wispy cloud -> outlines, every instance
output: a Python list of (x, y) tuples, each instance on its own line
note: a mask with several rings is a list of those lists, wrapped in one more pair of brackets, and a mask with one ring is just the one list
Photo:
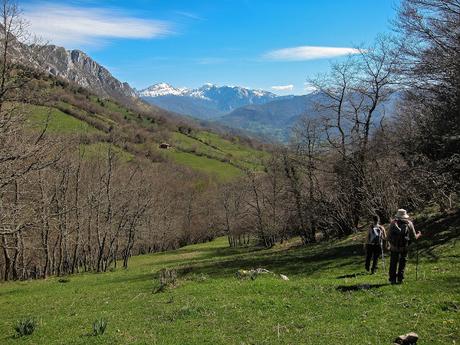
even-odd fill
[(294, 89), (294, 85), (290, 84), (288, 85), (272, 86), (271, 89), (277, 91), (292, 91)]
[(297, 47), (294, 47), (275, 50), (269, 52), (264, 55), (264, 58), (272, 60), (283, 61), (302, 61), (319, 59), (336, 57), (359, 53), (358, 49), (346, 47), (331, 47), (309, 46), (301, 46)]
[(24, 15), (31, 25), (31, 31), (35, 34), (52, 43), (68, 47), (70, 46), (75, 47), (83, 45), (98, 45), (110, 39), (150, 39), (162, 37), (173, 33), (171, 23), (164, 21), (144, 19), (126, 15), (116, 9), (90, 8), (71, 6), (59, 5), (48, 3), (41, 3), (37, 5), (26, 7)]
[(203, 18), (195, 14), (195, 13), (183, 11), (176, 11), (175, 13), (179, 15), (190, 19), (197, 20), (203, 20)]

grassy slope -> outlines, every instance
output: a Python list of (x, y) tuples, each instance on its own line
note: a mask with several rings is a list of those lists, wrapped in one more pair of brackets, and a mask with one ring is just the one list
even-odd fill
[(266, 152), (256, 150), (240, 144), (225, 139), (213, 133), (204, 131), (200, 131), (190, 136), (176, 132), (172, 134), (171, 143), (174, 146), (172, 150), (162, 152), (165, 156), (171, 158), (176, 162), (211, 175), (215, 175), (219, 180), (226, 181), (243, 175), (243, 169), (260, 169), (263, 159), (267, 157)]
[(57, 109), (48, 107), (40, 106), (30, 105), (26, 107), (30, 116), (27, 121), (32, 128), (42, 129), (47, 125), (47, 130), (51, 133), (71, 134), (76, 133), (95, 133), (99, 131), (85, 122), (68, 115)]
[[(414, 279), (414, 257), (409, 261), (406, 284), (398, 286), (386, 285), (386, 275), (381, 272), (375, 276), (361, 275), (363, 263), (362, 246), (358, 236), (346, 240), (297, 248), (291, 243), (268, 250), (259, 250), (252, 248), (228, 249), (224, 238), (209, 243), (186, 247), (177, 251), (133, 258), (127, 271), (121, 270), (104, 274), (83, 274), (72, 277), (68, 283), (59, 283), (57, 277), (42, 281), (7, 283), (0, 286), (0, 344), (329, 344), (390, 344), (394, 336), (415, 330), (421, 337), (421, 344), (439, 345), (453, 344), (460, 339), (460, 250), (454, 239), (459, 237), (459, 214), (454, 217), (417, 225), (425, 231), (418, 281)], [(153, 295), (155, 272), (164, 267), (182, 268), (178, 287)], [(254, 280), (237, 280), (234, 275), (239, 268), (263, 267), (290, 276), (290, 281), (285, 281), (273, 276), (261, 276)], [(13, 327), (17, 319), (31, 314), (41, 321), (35, 334), (27, 338), (15, 339)], [(88, 336), (93, 321), (100, 316), (108, 320), (108, 333), (99, 337)], [(354, 291), (348, 289), (361, 284), (370, 284), (371, 289)]]
[(135, 156), (128, 152), (123, 150), (118, 147), (114, 146), (110, 147), (109, 143), (98, 142), (100, 143), (89, 144), (87, 145), (81, 145), (80, 149), (83, 157), (87, 159), (100, 158), (106, 158), (110, 148), (115, 156), (122, 162), (129, 162), (134, 160)]
[(199, 171), (203, 172), (211, 176), (216, 176), (218, 180), (223, 181), (227, 181), (239, 176), (242, 176), (243, 172), (236, 167), (228, 163), (222, 162), (218, 160), (209, 158), (205, 156), (201, 156), (186, 152), (183, 152), (173, 149), (163, 152), (163, 154), (171, 159), (175, 162), (183, 165), (193, 169)]
[[(213, 133), (202, 131), (198, 133), (200, 141), (177, 132), (172, 132), (172, 143), (175, 149), (161, 152), (165, 157), (177, 163), (215, 177), (221, 181), (227, 181), (235, 177), (243, 176), (243, 171), (238, 167), (251, 168), (258, 168), (266, 153), (249, 148), (226, 140)], [(47, 122), (47, 129), (50, 133), (63, 134), (71, 134), (96, 133), (101, 132), (87, 123), (52, 107), (35, 106), (29, 105), (28, 109), (30, 114), (28, 121), (31, 127), (42, 129)], [(110, 111), (119, 113), (124, 117), (136, 122), (139, 126), (147, 128), (153, 124), (144, 119), (139, 121), (134, 113), (106, 99), (102, 104)], [(100, 115), (92, 115), (111, 126), (117, 124), (110, 119)], [(132, 160), (134, 156), (120, 149), (118, 153), (126, 161)], [(106, 145), (101, 143), (87, 149), (94, 154), (96, 147)], [(79, 109), (63, 102), (61, 106), (79, 111)], [(92, 97), (92, 102), (97, 102), (97, 98)]]

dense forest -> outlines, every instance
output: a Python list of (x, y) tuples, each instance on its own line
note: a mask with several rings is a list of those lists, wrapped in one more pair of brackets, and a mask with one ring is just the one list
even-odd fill
[[(309, 81), (325, 97), (317, 106), (323, 116), (312, 118), (307, 112), (294, 128), (289, 145), (270, 145), (262, 165), (241, 167), (245, 174), (228, 181), (220, 181), (164, 159), (140, 145), (154, 138), (161, 141), (177, 130), (188, 134), (194, 130), (194, 125), (177, 119), (171, 120), (137, 104), (123, 104), (125, 115), (104, 109), (104, 103), (118, 101), (100, 99), (88, 91), (47, 75), (41, 68), (43, 45), (36, 43), (28, 45), (30, 55), (18, 57), (17, 43), (28, 38), (20, 13), (13, 3), (2, 1), (0, 31), (0, 280), (40, 278), (84, 271), (107, 271), (120, 264), (127, 269), (131, 255), (164, 251), (226, 235), (230, 246), (242, 246), (254, 240), (260, 245), (267, 247), (299, 235), (304, 244), (354, 233), (376, 213), (387, 222), (400, 206), (415, 212), (429, 206), (446, 212), (458, 206), (460, 171), (460, 25), (460, 3), (456, 0), (404, 0), (394, 23), (394, 35), (378, 37), (372, 47), (360, 47), (360, 53), (332, 65), (330, 73)], [(30, 106), (52, 105), (87, 124), (95, 130), (73, 134), (55, 134), (48, 131), (49, 118), (39, 130), (28, 125), (33, 110)], [(385, 102), (395, 94), (398, 100), (397, 114), (385, 115)], [(83, 144), (104, 142), (103, 154), (90, 154)], [(128, 153), (135, 158), (127, 160), (120, 152)], [(110, 122), (97, 115), (104, 113)]]

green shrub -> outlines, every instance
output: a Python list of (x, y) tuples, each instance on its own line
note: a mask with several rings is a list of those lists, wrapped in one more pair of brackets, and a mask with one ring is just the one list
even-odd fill
[(93, 324), (93, 336), (97, 336), (102, 335), (105, 333), (107, 326), (107, 321), (101, 318), (102, 319), (97, 319)]
[(32, 334), (35, 330), (37, 326), (35, 319), (28, 317), (18, 321), (15, 327), (16, 335), (19, 337), (28, 336)]

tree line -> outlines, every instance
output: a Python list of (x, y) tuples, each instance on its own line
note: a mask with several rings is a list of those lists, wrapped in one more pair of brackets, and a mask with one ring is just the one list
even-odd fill
[[(403, 0), (393, 25), (396, 35), (378, 37), (372, 47), (359, 48), (359, 53), (332, 65), (330, 72), (309, 81), (321, 97), (314, 114), (305, 114), (293, 129), (290, 145), (278, 148), (266, 163), (264, 173), (248, 172), (245, 181), (229, 185), (220, 192), (224, 208), (226, 229), (230, 245), (246, 244), (249, 235), (256, 236), (259, 242), (268, 247), (292, 236), (300, 236), (305, 244), (319, 239), (351, 234), (362, 224), (367, 224), (375, 213), (388, 222), (399, 207), (415, 210), (431, 206), (443, 212), (458, 208), (460, 157), (460, 114), (459, 105), (460, 65), (460, 2), (456, 0)], [(387, 114), (388, 108), (397, 110), (392, 114)]]
[[(127, 269), (131, 255), (175, 249), (188, 244), (209, 240), (215, 235), (214, 214), (207, 201), (215, 188), (215, 182), (191, 170), (141, 154), (128, 163), (118, 153), (136, 141), (138, 133), (122, 119), (112, 118), (124, 125), (120, 130), (103, 128), (103, 140), (97, 153), (87, 150), (88, 135), (61, 135), (47, 131), (50, 118), (39, 130), (32, 128), (29, 121), (31, 114), (30, 104), (57, 104), (70, 99), (72, 105), (83, 104), (87, 109), (89, 93), (75, 89), (75, 95), (64, 92), (53, 92), (66, 86), (58, 80), (53, 84), (42, 67), (44, 45), (35, 40), (24, 44), (29, 38), (20, 10), (14, 2), (3, 0), (0, 11), (0, 153), (0, 280), (43, 278), (52, 275), (62, 275), (85, 271), (103, 272), (121, 265)], [(163, 119), (155, 117), (156, 125), (165, 128), (174, 127)], [(88, 117), (75, 110), (73, 116), (80, 115), (81, 120), (88, 121)], [(93, 112), (108, 111), (95, 104)], [(153, 118), (156, 114), (138, 113), (142, 117)], [(141, 129), (142, 135), (148, 135), (147, 131)], [(134, 140), (126, 140), (131, 133)]]
[[(321, 96), (315, 114), (305, 114), (293, 129), (289, 145), (274, 146), (262, 169), (247, 170), (242, 178), (226, 183), (219, 183), (188, 169), (166, 162), (156, 162), (139, 156), (133, 162), (125, 162), (116, 154), (121, 142), (116, 131), (105, 131), (105, 150), (91, 158), (79, 136), (48, 135), (46, 126), (39, 132), (30, 130), (26, 123), (29, 115), (25, 104), (44, 97), (43, 90), (34, 86), (37, 70), (23, 67), (14, 54), (14, 45), (24, 31), (19, 11), (12, 2), (4, 0), (1, 14), (0, 61), (0, 280), (39, 278), (85, 271), (103, 272), (121, 265), (126, 268), (132, 255), (175, 249), (185, 245), (209, 240), (219, 235), (227, 235), (230, 246), (246, 245), (255, 239), (261, 246), (270, 247), (294, 236), (300, 236), (304, 244), (353, 233), (374, 213), (388, 221), (397, 208), (420, 209), (428, 205), (447, 211), (458, 206), (460, 158), (459, 79), (459, 29), (460, 3), (456, 0), (404, 0), (393, 25), (397, 34), (392, 37), (379, 37), (373, 46), (360, 48), (358, 53), (332, 65), (330, 72), (309, 81)], [(394, 103), (395, 114), (387, 115), (388, 105)], [(40, 44), (32, 44), (30, 50), (40, 50)]]

